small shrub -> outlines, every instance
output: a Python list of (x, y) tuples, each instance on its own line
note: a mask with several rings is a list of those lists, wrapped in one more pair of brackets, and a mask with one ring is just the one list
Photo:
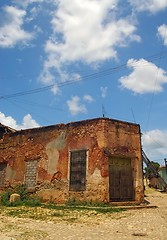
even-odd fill
[(19, 194), (20, 196), (20, 200), (23, 201), (27, 199), (29, 199), (30, 195), (26, 188), (27, 187), (23, 184), (19, 185), (17, 185), (15, 189), (15, 192)]
[(5, 206), (10, 206), (10, 201), (9, 203), (10, 195), (13, 193), (11, 189), (7, 189), (5, 193), (4, 191), (1, 195), (1, 204)]
[(42, 201), (40, 197), (38, 196), (30, 196), (29, 198), (22, 201), (22, 204), (26, 206), (34, 207), (41, 206), (42, 205)]
[[(21, 205), (34, 207), (37, 206), (41, 206), (41, 198), (37, 196), (33, 195), (30, 195), (30, 194), (27, 190), (25, 185), (17, 185), (15, 189), (14, 190), (8, 189), (3, 193), (1, 195), (1, 205), (8, 206), (13, 206), (11, 207), (19, 206), (23, 206)], [(20, 200), (19, 200), (15, 202), (11, 202), (9, 201), (11, 194), (16, 193), (20, 195)]]

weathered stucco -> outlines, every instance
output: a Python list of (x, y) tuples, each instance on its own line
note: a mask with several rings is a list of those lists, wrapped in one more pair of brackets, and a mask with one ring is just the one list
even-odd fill
[[(34, 189), (44, 200), (59, 202), (63, 202), (73, 198), (84, 201), (94, 201), (109, 202), (109, 166), (108, 161), (109, 157), (127, 157), (131, 159), (134, 184), (134, 193), (135, 191), (134, 201), (141, 202), (143, 199), (143, 187), (142, 164), (141, 153), (140, 130), (139, 125), (105, 118), (101, 118), (65, 124), (61, 124), (45, 127), (5, 133), (0, 140), (0, 163), (7, 162), (5, 182), (3, 187), (14, 186), (21, 183), (25, 183), (25, 174), (28, 161), (32, 161), (37, 160), (37, 164), (36, 181)], [(77, 192), (73, 191), (69, 191), (70, 165), (70, 152), (84, 149), (87, 151), (86, 166), (86, 190)]]

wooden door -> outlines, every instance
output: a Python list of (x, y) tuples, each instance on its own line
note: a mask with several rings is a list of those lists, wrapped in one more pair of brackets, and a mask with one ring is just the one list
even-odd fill
[(131, 159), (125, 158), (110, 158), (109, 161), (109, 187), (110, 197), (110, 201), (128, 201), (133, 200), (134, 196), (133, 182), (132, 173), (131, 163)]

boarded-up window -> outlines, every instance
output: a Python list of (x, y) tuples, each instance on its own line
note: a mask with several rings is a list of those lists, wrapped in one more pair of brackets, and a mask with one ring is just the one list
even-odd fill
[(32, 161), (27, 161), (26, 164), (25, 182), (25, 184), (27, 187), (28, 188), (34, 188), (36, 186), (36, 182), (37, 168), (38, 161), (36, 160)]
[(0, 163), (0, 187), (3, 187), (4, 185), (6, 170), (7, 164), (5, 163)]
[(86, 150), (81, 150), (79, 151), (75, 151), (71, 152), (70, 159), (70, 190), (73, 191), (84, 191), (86, 188)]

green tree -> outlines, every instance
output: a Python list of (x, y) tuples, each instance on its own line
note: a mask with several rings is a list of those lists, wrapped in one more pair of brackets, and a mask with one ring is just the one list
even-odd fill
[[(144, 168), (144, 173), (145, 177), (150, 178), (151, 178), (155, 175), (149, 167), (148, 166)], [(160, 166), (161, 165), (157, 162), (151, 161), (152, 164), (157, 171), (159, 170)]]

